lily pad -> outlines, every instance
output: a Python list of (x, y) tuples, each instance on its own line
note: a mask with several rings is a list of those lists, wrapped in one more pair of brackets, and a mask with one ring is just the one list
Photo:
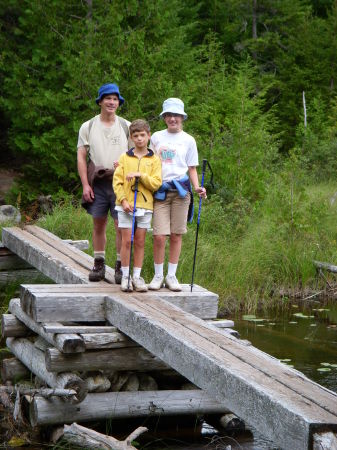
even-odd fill
[(331, 371), (331, 368), (325, 367), (320, 367), (322, 368), (318, 368), (317, 371), (323, 372), (327, 372)]
[(296, 321), (290, 321), (289, 324), (298, 324), (298, 322)]
[(242, 318), (244, 320), (251, 320), (256, 318), (256, 316), (254, 315), (243, 315)]
[(313, 316), (304, 315), (304, 314), (300, 312), (301, 313), (294, 313), (293, 316), (300, 318), (308, 319), (313, 318), (315, 317)]

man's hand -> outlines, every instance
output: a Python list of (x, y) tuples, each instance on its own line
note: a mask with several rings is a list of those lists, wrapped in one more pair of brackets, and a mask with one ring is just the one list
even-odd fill
[(91, 203), (94, 201), (94, 193), (92, 189), (89, 184), (83, 187), (83, 197), (86, 202)]
[(122, 206), (125, 213), (133, 212), (133, 210), (129, 203), (126, 199), (123, 199), (121, 203)]
[(131, 172), (126, 175), (126, 180), (130, 182), (131, 180), (132, 182), (133, 178), (138, 178), (142, 175), (141, 174), (140, 172)]
[(117, 160), (113, 162), (113, 166), (115, 170), (119, 165), (119, 162)]

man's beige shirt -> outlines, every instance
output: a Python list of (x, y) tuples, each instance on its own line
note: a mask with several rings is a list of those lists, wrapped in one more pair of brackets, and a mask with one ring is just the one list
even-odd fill
[[(110, 127), (105, 126), (100, 119), (100, 115), (95, 115), (89, 135), (89, 126), (90, 120), (82, 124), (79, 132), (77, 148), (82, 147), (86, 147), (89, 153), (90, 158), (96, 166), (102, 166), (105, 168), (109, 169), (113, 168), (114, 161), (118, 161), (119, 157), (130, 148), (133, 146), (132, 141), (127, 139), (118, 116), (117, 115), (114, 124)], [(126, 121), (127, 125), (129, 126), (130, 122)]]

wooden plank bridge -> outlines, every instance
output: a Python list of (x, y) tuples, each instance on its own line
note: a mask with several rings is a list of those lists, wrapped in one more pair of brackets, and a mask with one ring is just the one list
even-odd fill
[[(174, 293), (164, 289), (158, 292), (124, 294), (114, 284), (114, 271), (108, 267), (105, 281), (93, 284), (87, 281), (88, 271), (92, 266), (93, 258), (70, 246), (52, 234), (35, 226), (27, 226), (23, 230), (15, 227), (3, 229), (2, 239), (5, 246), (55, 281), (57, 285), (22, 285), (20, 300), (11, 300), (10, 312), (19, 311), (21, 322), (32, 320), (46, 333), (57, 330), (61, 323), (76, 321), (92, 322), (106, 320), (118, 330), (110, 329), (108, 333), (121, 332), (127, 336), (125, 340), (133, 351), (132, 368), (153, 366), (154, 370), (170, 366), (197, 386), (216, 403), (233, 412), (271, 439), (282, 448), (292, 450), (304, 450), (320, 448), (335, 448), (337, 428), (337, 395), (310, 380), (300, 373), (250, 345), (247, 341), (237, 339), (229, 333), (225, 333), (204, 320), (216, 317), (218, 300), (216, 295), (196, 285), (192, 294), (186, 284), (182, 293)], [(62, 351), (64, 340), (57, 340), (53, 334), (54, 347), (46, 349), (46, 370), (55, 374), (67, 371), (74, 367), (79, 370), (89, 364), (98, 369), (108, 366), (123, 367), (123, 347), (113, 361), (109, 349), (99, 355), (94, 346), (87, 353), (88, 343), (77, 343), (77, 350), (70, 357)], [(327, 435), (330, 442), (329, 447), (320, 446), (322, 434)], [(15, 342), (20, 339), (7, 338), (8, 346), (15, 352)], [(70, 324), (67, 331), (76, 331), (76, 326)]]

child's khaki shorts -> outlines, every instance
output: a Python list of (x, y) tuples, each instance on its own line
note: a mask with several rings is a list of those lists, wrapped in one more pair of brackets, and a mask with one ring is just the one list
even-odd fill
[(162, 201), (154, 199), (153, 228), (153, 235), (170, 235), (171, 233), (178, 234), (185, 234), (187, 231), (187, 219), (190, 202), (190, 192), (184, 198), (180, 198), (177, 191), (168, 191), (166, 199)]

